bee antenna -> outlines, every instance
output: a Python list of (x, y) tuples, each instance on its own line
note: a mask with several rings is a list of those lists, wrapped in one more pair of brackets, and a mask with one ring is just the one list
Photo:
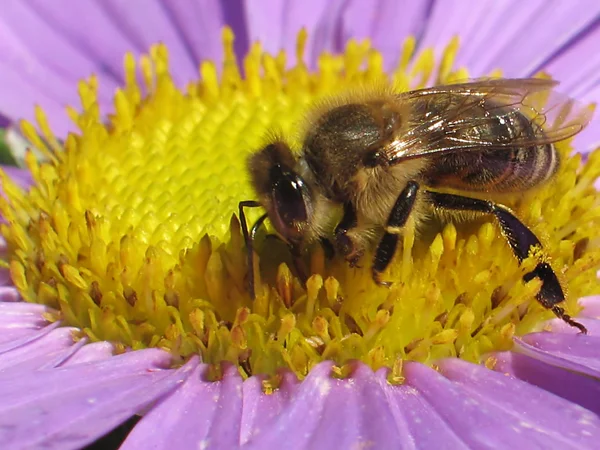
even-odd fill
[(268, 215), (266, 213), (259, 217), (249, 231), (244, 208), (253, 208), (263, 206), (258, 202), (250, 200), (247, 201), (243, 201), (239, 203), (239, 214), (242, 231), (247, 253), (248, 289), (252, 300), (256, 299), (254, 272), (254, 247), (253, 245), (255, 237), (257, 231), (264, 222)]

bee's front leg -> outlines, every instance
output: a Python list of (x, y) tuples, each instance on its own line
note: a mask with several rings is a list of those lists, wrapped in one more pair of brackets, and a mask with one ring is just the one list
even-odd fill
[(344, 203), (344, 213), (342, 219), (335, 229), (334, 238), (335, 249), (342, 255), (352, 268), (359, 267), (358, 263), (364, 253), (364, 246), (360, 245), (358, 240), (354, 236), (352, 232), (357, 226), (357, 216), (354, 207), (351, 203)]
[(418, 183), (414, 181), (409, 181), (398, 197), (391, 211), (387, 221), (384, 234), (378, 245), (376, 250), (372, 267), (372, 276), (375, 283), (384, 286), (391, 286), (390, 282), (384, 281), (380, 279), (381, 274), (387, 267), (391, 261), (395, 253), (401, 232), (407, 221), (412, 211), (415, 204), (419, 187)]
[(247, 278), (248, 290), (252, 299), (254, 300), (256, 296), (255, 288), (254, 269), (254, 242), (256, 233), (267, 217), (267, 214), (263, 214), (254, 224), (249, 231), (244, 208), (254, 208), (263, 206), (260, 203), (252, 200), (239, 202), (239, 218), (247, 253)]

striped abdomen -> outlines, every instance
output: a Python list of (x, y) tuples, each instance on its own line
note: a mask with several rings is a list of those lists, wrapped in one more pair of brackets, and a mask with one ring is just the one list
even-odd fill
[(475, 126), (465, 131), (465, 135), (460, 138), (477, 140), (477, 136), (496, 136), (501, 143), (513, 142), (517, 136), (521, 142), (525, 142), (524, 146), (516, 147), (507, 146), (490, 149), (446, 152), (432, 158), (426, 176), (430, 186), (443, 186), (467, 191), (500, 192), (513, 192), (527, 189), (545, 182), (555, 173), (559, 166), (559, 156), (553, 144), (539, 144), (543, 139), (543, 130), (524, 116), (519, 111), (515, 110), (496, 120), (486, 122), (485, 128)]

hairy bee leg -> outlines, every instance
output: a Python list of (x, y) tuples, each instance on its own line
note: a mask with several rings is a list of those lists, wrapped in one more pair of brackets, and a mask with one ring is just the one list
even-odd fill
[(249, 200), (240, 202), (238, 206), (239, 208), (239, 215), (242, 232), (246, 247), (247, 256), (248, 278), (248, 290), (252, 299), (254, 300), (256, 296), (255, 290), (254, 269), (254, 250), (253, 245), (256, 232), (267, 217), (267, 214), (262, 215), (254, 224), (249, 231), (244, 208), (253, 208), (263, 206), (258, 202)]
[[(505, 207), (489, 201), (456, 195), (427, 191), (429, 198), (433, 206), (444, 209), (470, 211), (491, 214), (497, 219), (505, 236), (520, 264), (527, 257), (532, 249), (537, 246), (541, 247), (541, 243), (534, 233)], [(551, 309), (555, 315), (570, 325), (579, 329), (585, 335), (588, 330), (582, 325), (574, 320), (557, 304), (565, 300), (564, 292), (555, 273), (547, 262), (539, 262), (533, 271), (524, 276), (524, 280), (528, 281), (536, 277), (542, 281), (542, 286), (537, 296), (537, 300), (546, 308)]]
[(374, 282), (380, 285), (387, 286), (391, 285), (391, 282), (382, 281), (380, 278), (381, 273), (386, 269), (395, 254), (401, 230), (405, 225), (410, 215), (415, 204), (419, 187), (418, 183), (414, 181), (409, 181), (398, 197), (391, 211), (385, 228), (385, 232), (377, 247), (372, 266), (372, 275)]
[(351, 267), (358, 267), (358, 262), (363, 253), (363, 250), (358, 248), (357, 244), (348, 233), (352, 229), (357, 227), (357, 217), (355, 209), (351, 203), (345, 203), (343, 207), (344, 209), (344, 213), (340, 223), (336, 226), (334, 234), (335, 236), (335, 245), (338, 250), (344, 257)]

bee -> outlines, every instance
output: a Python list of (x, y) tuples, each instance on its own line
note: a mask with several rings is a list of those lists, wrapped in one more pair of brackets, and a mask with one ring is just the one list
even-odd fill
[[(248, 171), (259, 201), (242, 201), (238, 208), (248, 252), (250, 294), (254, 299), (253, 242), (257, 230), (268, 218), (281, 239), (289, 246), (300, 276), (306, 278), (299, 262), (302, 251), (313, 241), (326, 240), (352, 266), (357, 266), (366, 249), (375, 248), (371, 269), (373, 282), (387, 287), (390, 283), (381, 276), (393, 258), (403, 229), (412, 215), (417, 231), (430, 215), (445, 220), (484, 215), (495, 219), (519, 263), (526, 259), (533, 249), (541, 246), (539, 239), (510, 209), (496, 201), (504, 194), (526, 192), (550, 180), (559, 167), (560, 159), (554, 143), (573, 136), (582, 130), (592, 117), (588, 109), (576, 110), (574, 101), (557, 93), (555, 80), (531, 79), (484, 79), (399, 93), (385, 90), (333, 99), (314, 109), (302, 134), (301, 151), (296, 155), (283, 138), (273, 138), (261, 150), (249, 156)], [(559, 305), (565, 298), (560, 282), (548, 262), (541, 260), (523, 279), (539, 278), (543, 283), (536, 300), (566, 322), (586, 334), (586, 328), (571, 318)], [(248, 230), (244, 211), (245, 207), (263, 207), (267, 212)]]

